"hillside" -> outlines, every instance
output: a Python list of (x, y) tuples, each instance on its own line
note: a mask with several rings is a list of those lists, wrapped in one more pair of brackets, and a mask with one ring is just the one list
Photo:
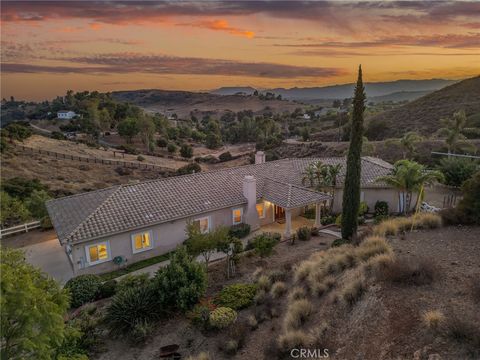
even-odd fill
[(374, 122), (380, 130), (376, 139), (392, 137), (397, 137), (408, 131), (416, 131), (424, 135), (431, 135), (441, 127), (440, 119), (451, 116), (456, 111), (463, 109), (465, 110), (467, 117), (480, 113), (480, 76), (467, 79), (426, 95), (416, 100), (388, 111), (378, 114), (370, 118), (369, 122)]
[(420, 91), (401, 91), (379, 96), (368, 97), (367, 100), (369, 102), (379, 103), (384, 102), (393, 102), (410, 101), (415, 100), (432, 92), (428, 90), (422, 90)]
[(286, 111), (292, 112), (301, 105), (294, 102), (283, 100), (261, 100), (257, 97), (240, 95), (218, 95), (209, 93), (178, 91), (147, 89), (149, 90), (123, 91), (113, 92), (112, 95), (115, 100), (132, 103), (141, 107), (150, 112), (171, 113), (175, 113), (179, 117), (189, 117), (191, 112), (198, 113), (203, 113), (212, 112), (220, 114), (228, 110), (236, 112), (244, 110), (250, 110), (257, 112), (267, 109), (280, 113)]

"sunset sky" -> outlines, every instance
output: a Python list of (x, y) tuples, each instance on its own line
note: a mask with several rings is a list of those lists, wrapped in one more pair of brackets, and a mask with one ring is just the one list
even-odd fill
[(195, 90), (206, 90), (222, 86), (285, 87), (307, 87), (354, 82), (357, 64), (362, 63), (365, 81), (438, 78), (458, 79), (480, 75), (480, 2), (385, 1), (381, 2), (319, 2), (285, 1), (169, 2), (147, 1), (122, 2), (66, 1), (2, 1), (1, 26), (2, 97), (14, 96), (19, 99), (42, 100), (64, 94), (67, 89), (104, 91), (149, 88)]

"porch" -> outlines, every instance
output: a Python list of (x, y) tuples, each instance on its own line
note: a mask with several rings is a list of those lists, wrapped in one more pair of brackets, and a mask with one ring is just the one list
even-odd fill
[[(252, 233), (255, 235), (264, 232), (274, 232), (279, 233), (283, 235), (285, 231), (286, 223), (280, 223), (276, 221), (262, 226)], [(294, 233), (299, 228), (304, 226), (311, 227), (315, 226), (315, 219), (308, 219), (302, 216), (297, 216), (292, 218), (291, 225), (291, 232)]]

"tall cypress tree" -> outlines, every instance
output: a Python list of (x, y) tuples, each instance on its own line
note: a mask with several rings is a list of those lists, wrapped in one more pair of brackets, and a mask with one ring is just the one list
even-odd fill
[(343, 193), (342, 216), (342, 226), (341, 231), (343, 239), (350, 240), (356, 235), (358, 219), (358, 215), (360, 204), (360, 189), (361, 167), (361, 155), (363, 136), (363, 115), (365, 108), (365, 101), (366, 97), (362, 77), (362, 70), (360, 64), (358, 74), (358, 78), (354, 93), (352, 119), (349, 150), (348, 153), (346, 174)]

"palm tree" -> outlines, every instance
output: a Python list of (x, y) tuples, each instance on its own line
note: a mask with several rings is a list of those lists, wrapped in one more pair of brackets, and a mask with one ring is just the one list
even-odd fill
[(422, 136), (415, 132), (411, 131), (406, 133), (402, 138), (398, 139), (390, 139), (386, 141), (387, 145), (392, 144), (399, 144), (402, 148), (402, 157), (407, 160), (407, 154), (410, 158), (414, 154), (416, 149), (416, 145), (419, 141), (424, 140)]
[(332, 199), (330, 203), (330, 214), (333, 210), (333, 208), (335, 196), (335, 191), (337, 183), (337, 178), (341, 170), (342, 166), (341, 164), (337, 164), (335, 165), (328, 165), (328, 171), (329, 181), (331, 188)]
[(429, 171), (422, 165), (416, 162), (408, 160), (400, 160), (395, 163), (392, 174), (378, 178), (377, 181), (386, 183), (388, 185), (395, 187), (399, 192), (399, 199), (402, 198), (404, 200), (403, 213), (406, 214), (410, 211), (411, 207), (412, 193), (419, 193), (420, 189), (427, 185), (433, 184), (436, 181), (443, 181), (443, 174), (438, 171)]
[(309, 183), (309, 187), (313, 187), (315, 185), (316, 173), (314, 164), (312, 163), (307, 166), (303, 174), (302, 181), (302, 185), (303, 183), (304, 187), (307, 182)]
[(460, 147), (470, 146), (471, 144), (466, 142), (466, 137), (462, 133), (466, 123), (466, 116), (464, 110), (461, 110), (454, 113), (452, 118), (442, 119), (441, 122), (445, 126), (437, 131), (439, 135), (445, 138), (445, 142), (447, 146), (448, 154)]

